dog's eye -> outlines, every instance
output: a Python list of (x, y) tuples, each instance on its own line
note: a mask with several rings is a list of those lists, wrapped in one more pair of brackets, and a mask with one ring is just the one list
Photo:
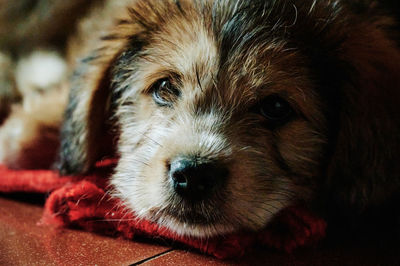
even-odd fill
[(287, 121), (292, 115), (294, 112), (292, 108), (288, 102), (280, 97), (276, 95), (271, 95), (264, 99), (259, 105), (259, 113), (269, 120), (270, 122), (275, 123), (283, 123)]
[(151, 90), (153, 99), (157, 105), (170, 107), (176, 100), (180, 95), (180, 91), (173, 85), (169, 79), (165, 78), (158, 81), (153, 85)]

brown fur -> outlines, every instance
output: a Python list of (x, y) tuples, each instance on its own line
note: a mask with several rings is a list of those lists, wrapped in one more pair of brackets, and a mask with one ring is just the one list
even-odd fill
[[(256, 230), (266, 225), (276, 212), (294, 202), (321, 203), (322, 207), (335, 206), (343, 212), (362, 213), (391, 201), (400, 193), (400, 169), (396, 162), (400, 151), (399, 77), (400, 53), (397, 45), (388, 35), (393, 23), (391, 19), (378, 13), (375, 4), (369, 1), (349, 3), (345, 1), (237, 1), (231, 0), (211, 1), (136, 1), (127, 4), (127, 9), (106, 5), (92, 10), (78, 29), (79, 35), (70, 40), (69, 58), (86, 55), (76, 68), (71, 82), (70, 97), (62, 130), (60, 167), (63, 173), (81, 173), (90, 170), (94, 162), (117, 146), (116, 155), (121, 157), (111, 181), (115, 189), (114, 195), (123, 199), (128, 207), (142, 217), (154, 220), (181, 234), (201, 236), (210, 236), (244, 228)], [(196, 156), (198, 163), (218, 162), (230, 171), (222, 187), (208, 198), (196, 203), (187, 202), (174, 193), (166, 174), (174, 157)], [(262, 101), (272, 95), (278, 95), (290, 104), (293, 112), (290, 120), (275, 126), (259, 112)], [(179, 91), (179, 95), (168, 95), (171, 107), (158, 106), (152, 96), (155, 83), (167, 77)], [(119, 16), (101, 16), (110, 12)], [(108, 17), (98, 24), (99, 17)]]

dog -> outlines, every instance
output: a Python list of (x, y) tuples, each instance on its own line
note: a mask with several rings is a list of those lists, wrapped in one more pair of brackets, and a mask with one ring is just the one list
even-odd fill
[[(373, 1), (317, 0), (258, 0), (250, 1), (228, 0), (137, 0), (133, 1), (107, 1), (91, 7), (76, 24), (76, 32), (67, 38), (66, 73), (73, 73), (71, 80), (60, 79), (53, 94), (47, 91), (38, 95), (60, 100), (37, 107), (44, 113), (51, 106), (66, 107), (63, 122), (58, 114), (47, 122), (60, 144), (58, 157), (54, 152), (41, 161), (50, 166), (57, 159), (61, 174), (80, 174), (90, 171), (96, 161), (105, 156), (119, 157), (114, 173), (110, 178), (113, 196), (122, 199), (128, 209), (140, 217), (156, 222), (179, 234), (204, 238), (240, 230), (258, 230), (266, 226), (279, 211), (290, 205), (300, 202), (333, 217), (364, 217), (369, 212), (383, 220), (381, 210), (399, 202), (400, 188), (400, 112), (400, 50), (397, 42), (395, 18)], [(2, 137), (3, 162), (15, 157), (11, 166), (34, 165), (39, 158), (23, 152), (25, 143), (6, 153), (7, 137)], [(19, 116), (12, 110), (0, 133), (11, 131), (10, 120), (20, 121), (27, 117), (38, 116), (35, 112)], [(54, 137), (46, 138), (37, 145), (41, 130), (23, 132), (35, 132), (29, 138), (28, 144), (41, 148), (48, 138), (54, 147)]]

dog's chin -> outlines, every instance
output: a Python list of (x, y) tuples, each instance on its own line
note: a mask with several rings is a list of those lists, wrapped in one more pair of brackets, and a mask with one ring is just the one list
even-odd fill
[(161, 207), (156, 207), (143, 214), (142, 217), (160, 225), (163, 227), (180, 236), (200, 238), (209, 238), (230, 233), (236, 230), (238, 230), (233, 223), (229, 223), (230, 220), (226, 217), (221, 209), (210, 206), (205, 202), (191, 203), (181, 201), (172, 203), (170, 202)]
[[(159, 213), (158, 215), (154, 215), (150, 216), (150, 220), (168, 229), (178, 235), (182, 236), (200, 238), (210, 238), (231, 233), (237, 230), (233, 225), (227, 224), (223, 224), (219, 222), (215, 221), (209, 221), (206, 217), (195, 214), (189, 212), (184, 217), (180, 215), (176, 215), (167, 213)], [(191, 217), (188, 219), (185, 217)]]

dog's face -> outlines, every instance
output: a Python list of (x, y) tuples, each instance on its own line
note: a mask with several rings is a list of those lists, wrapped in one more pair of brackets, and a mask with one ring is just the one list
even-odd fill
[[(243, 227), (255, 229), (264, 226), (271, 216), (290, 203), (298, 196), (308, 197), (310, 187), (303, 185), (317, 175), (321, 152), (324, 142), (322, 113), (319, 98), (312, 90), (313, 84), (307, 77), (308, 71), (297, 52), (288, 50), (286, 44), (269, 38), (245, 40), (233, 36), (236, 25), (231, 29), (213, 29), (210, 13), (203, 14), (193, 9), (193, 14), (167, 18), (157, 31), (150, 32), (146, 44), (136, 53), (130, 53), (129, 47), (118, 59), (114, 71), (114, 88), (121, 91), (116, 110), (121, 133), (118, 147), (121, 158), (112, 181), (118, 195), (141, 217), (149, 218), (167, 226), (180, 233), (202, 236), (222, 233)], [(243, 35), (260, 32), (263, 26), (253, 25)], [(224, 6), (216, 12), (224, 12)]]
[[(232, 1), (166, 1), (154, 3), (137, 1), (129, 11), (130, 19), (121, 21), (117, 33), (105, 38), (106, 42), (121, 43), (110, 58), (106, 70), (102, 69), (98, 75), (106, 75), (111, 92), (112, 107), (118, 130), (118, 151), (120, 159), (111, 181), (115, 189), (114, 195), (120, 198), (139, 216), (159, 223), (180, 234), (204, 237), (229, 232), (243, 228), (256, 230), (266, 225), (273, 215), (296, 200), (306, 200), (310, 198), (321, 174), (330, 137), (328, 92), (320, 92), (317, 87), (328, 82), (325, 76), (312, 68), (325, 61), (331, 63), (328, 58), (310, 58), (310, 48), (300, 47), (314, 40), (302, 40), (308, 37), (306, 33), (300, 37), (291, 32), (314, 22), (310, 12), (320, 19), (322, 10), (331, 5), (308, 5), (288, 6), (272, 1), (255, 1), (251, 3)], [(78, 103), (78, 117), (85, 113)], [(301, 16), (307, 17), (304, 22), (299, 21)], [(286, 15), (279, 14), (284, 9)], [(317, 45), (315, 49), (323, 49)]]

